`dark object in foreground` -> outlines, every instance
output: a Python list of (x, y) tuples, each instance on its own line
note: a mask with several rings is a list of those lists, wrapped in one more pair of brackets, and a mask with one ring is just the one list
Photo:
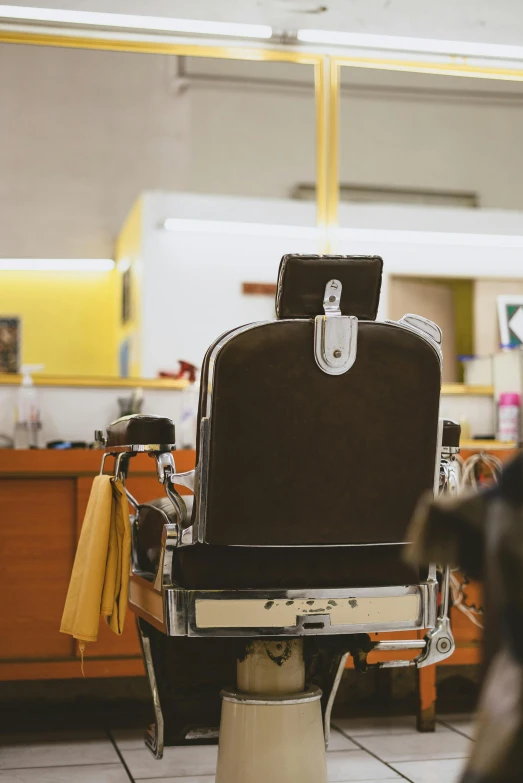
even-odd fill
[(523, 454), (519, 454), (503, 471), (498, 485), (476, 494), (468, 494), (455, 498), (422, 503), (412, 525), (410, 559), (420, 563), (434, 561), (463, 568), (469, 575), (483, 581), (486, 609), (486, 618), (483, 653), (485, 673), (478, 713), (477, 736), (473, 753), (461, 783), (515, 783), (523, 780)]

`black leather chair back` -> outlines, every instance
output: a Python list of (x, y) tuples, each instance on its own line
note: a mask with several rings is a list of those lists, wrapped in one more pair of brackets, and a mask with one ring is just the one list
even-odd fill
[[(404, 542), (407, 527), (420, 494), (433, 488), (436, 461), (441, 365), (437, 350), (421, 335), (398, 324), (374, 322), (381, 283), (381, 259), (374, 257), (285, 257), (282, 261), (277, 302), (279, 320), (231, 330), (210, 347), (203, 366), (200, 414), (209, 420), (203, 424), (204, 448), (197, 454), (206, 491), (195, 500), (201, 540), (216, 545), (273, 546), (390, 544)], [(314, 357), (314, 315), (322, 315), (325, 284), (334, 277), (343, 283), (342, 313), (369, 318), (358, 322), (357, 360), (347, 373), (332, 376), (319, 369)]]

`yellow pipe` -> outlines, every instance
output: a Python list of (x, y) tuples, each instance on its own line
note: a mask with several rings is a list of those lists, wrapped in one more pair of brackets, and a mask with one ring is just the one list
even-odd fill
[(328, 154), (328, 181), (327, 204), (327, 221), (330, 249), (336, 250), (336, 239), (334, 235), (338, 222), (339, 192), (339, 146), (340, 130), (339, 126), (340, 118), (340, 68), (335, 59), (329, 58), (328, 70), (329, 74), (329, 131)]
[(317, 225), (322, 234), (322, 249), (326, 251), (326, 235), (328, 207), (327, 203), (328, 183), (328, 135), (327, 131), (328, 103), (328, 93), (326, 79), (326, 68), (325, 63), (323, 59), (315, 65), (315, 94), (316, 116), (316, 189)]
[(347, 56), (339, 56), (334, 59), (338, 65), (343, 66), (381, 70), (425, 73), (449, 76), (456, 76), (472, 78), (505, 80), (512, 81), (523, 81), (523, 70), (484, 66), (469, 65), (464, 58), (460, 58), (464, 62), (451, 62), (447, 63), (424, 61), (396, 60), (392, 59), (351, 57)]
[(225, 59), (264, 61), (280, 61), (301, 64), (314, 65), (323, 60), (323, 55), (314, 53), (275, 48), (259, 48), (178, 43), (168, 43), (160, 41), (107, 38), (98, 38), (82, 35), (61, 35), (54, 33), (40, 33), (23, 31), (0, 29), (0, 43), (5, 43), (98, 50), (171, 55)]

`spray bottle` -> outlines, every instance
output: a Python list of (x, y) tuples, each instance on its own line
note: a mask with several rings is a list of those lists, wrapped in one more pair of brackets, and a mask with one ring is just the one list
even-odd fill
[(15, 449), (39, 448), (39, 432), (42, 426), (41, 419), (41, 413), (37, 394), (31, 374), (44, 368), (42, 364), (31, 365), (27, 364), (21, 367), (22, 380), (17, 393), (15, 412), (14, 445)]

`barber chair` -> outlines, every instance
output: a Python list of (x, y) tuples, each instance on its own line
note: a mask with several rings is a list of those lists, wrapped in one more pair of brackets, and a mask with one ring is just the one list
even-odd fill
[[(143, 505), (132, 497), (132, 566), (129, 603), (136, 617), (156, 718), (146, 735), (146, 743), (158, 759), (166, 746), (219, 742), (217, 783), (257, 783), (261, 781), (320, 783), (326, 780), (324, 747), (328, 744), (331, 710), (348, 655), (359, 669), (431, 665), (449, 656), (455, 648), (448, 620), (449, 573), (438, 574), (436, 564), (419, 571), (403, 561), (407, 527), (421, 494), (438, 492), (452, 482), (457, 426), (439, 421), (442, 353), (440, 328), (420, 316), (406, 315), (399, 321), (376, 322), (382, 272), (381, 257), (287, 255), (281, 261), (276, 296), (276, 320), (242, 326), (219, 336), (206, 353), (201, 378), (196, 469), (183, 474), (175, 470), (175, 427), (169, 419), (145, 415), (123, 417), (96, 435), (107, 453), (116, 457), (115, 473), (125, 478), (132, 456), (144, 451), (154, 458), (166, 496)], [(424, 639), (372, 642), (369, 633), (428, 629)], [(401, 651), (418, 650), (417, 658), (369, 664), (366, 659), (371, 650)], [(193, 505), (177, 491), (182, 486), (195, 495)]]

